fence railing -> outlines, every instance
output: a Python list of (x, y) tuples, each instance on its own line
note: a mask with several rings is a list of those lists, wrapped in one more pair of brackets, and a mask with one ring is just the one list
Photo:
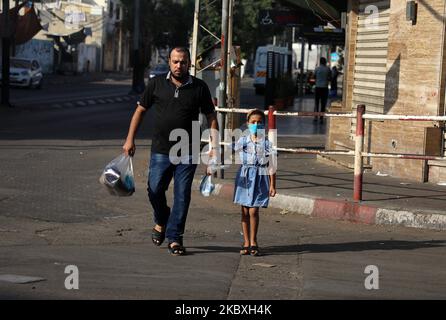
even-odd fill
[[(356, 118), (355, 150), (323, 150), (300, 148), (282, 148), (276, 145), (273, 148), (278, 151), (301, 154), (338, 155), (354, 156), (354, 166), (353, 201), (362, 201), (364, 164), (364, 158), (390, 158), (420, 160), (446, 160), (446, 157), (414, 154), (378, 153), (364, 152), (364, 136), (365, 120), (373, 121), (377, 120), (381, 121), (385, 120), (406, 121), (446, 121), (446, 116), (426, 116), (404, 115), (388, 115), (366, 114), (366, 109), (365, 105), (357, 105), (357, 113), (305, 112), (283, 112), (275, 110), (274, 106), (270, 106), (268, 110), (264, 111), (268, 118), (268, 129), (277, 129), (276, 124), (276, 117), (316, 117), (339, 118)], [(251, 109), (223, 108), (216, 107), (216, 111), (220, 113), (248, 113)], [(277, 141), (276, 130), (273, 130), (267, 134), (272, 142)], [(221, 145), (228, 144), (222, 141)]]

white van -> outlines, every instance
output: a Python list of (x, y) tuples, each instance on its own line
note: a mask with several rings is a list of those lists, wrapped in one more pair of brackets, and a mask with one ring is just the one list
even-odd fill
[(268, 46), (261, 46), (257, 48), (256, 53), (254, 67), (254, 82), (253, 84), (255, 88), (256, 94), (260, 94), (264, 92), (266, 84), (266, 80), (267, 58), (267, 51), (273, 51), (278, 52), (285, 55), (288, 50), (286, 47), (279, 47), (270, 45)]

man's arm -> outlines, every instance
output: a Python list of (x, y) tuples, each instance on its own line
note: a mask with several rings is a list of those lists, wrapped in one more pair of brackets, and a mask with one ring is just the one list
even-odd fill
[(145, 114), (146, 110), (145, 108), (140, 105), (138, 105), (132, 117), (127, 137), (125, 142), (123, 146), (123, 150), (126, 155), (128, 155), (133, 156), (136, 150), (135, 141), (135, 137), (141, 122)]

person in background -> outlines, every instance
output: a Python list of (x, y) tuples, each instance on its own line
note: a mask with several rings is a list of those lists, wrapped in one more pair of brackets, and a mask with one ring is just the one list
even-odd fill
[[(315, 92), (315, 108), (314, 112), (325, 112), (328, 96), (329, 91), (328, 87), (331, 80), (331, 70), (327, 66), (327, 62), (326, 58), (322, 57), (320, 59), (320, 65), (316, 68), (314, 76), (316, 81), (315, 86), (316, 87)], [(322, 124), (323, 120), (322, 115), (319, 119)], [(313, 121), (317, 121), (317, 117), (315, 117)]]
[(338, 86), (337, 82), (338, 83), (337, 79), (340, 73), (335, 65), (334, 67), (333, 65), (331, 73), (330, 90), (330, 97), (336, 97), (337, 95)]

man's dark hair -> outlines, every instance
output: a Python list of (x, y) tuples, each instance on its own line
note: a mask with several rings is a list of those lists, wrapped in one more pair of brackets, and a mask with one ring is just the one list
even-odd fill
[(179, 47), (175, 47), (170, 50), (169, 55), (169, 59), (170, 59), (172, 51), (174, 51), (174, 50), (178, 52), (186, 53), (189, 61), (191, 61), (191, 56), (189, 51), (186, 47), (178, 46)]
[(326, 65), (327, 63), (327, 62), (326, 58), (322, 57), (320, 59), (320, 64), (322, 65)]

